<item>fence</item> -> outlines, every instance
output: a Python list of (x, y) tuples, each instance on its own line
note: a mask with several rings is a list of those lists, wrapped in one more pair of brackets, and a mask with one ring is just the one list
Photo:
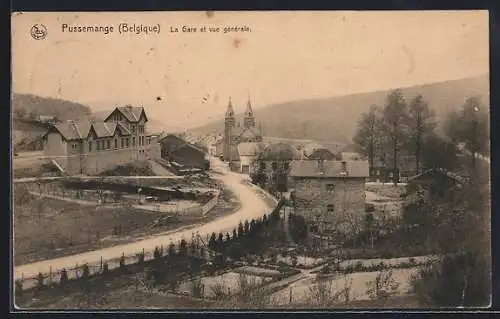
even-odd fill
[[(50, 269), (48, 273), (40, 273), (30, 277), (25, 277), (23, 273), (16, 281), (16, 289), (21, 290), (61, 283), (62, 273), (66, 271), (66, 278), (69, 280), (79, 279), (86, 276), (89, 277), (101, 275), (106, 271), (110, 271), (125, 267), (142, 263), (147, 263), (155, 259), (155, 250), (159, 249), (162, 252), (166, 252), (169, 245), (174, 244), (162, 245), (149, 250), (143, 249), (135, 254), (126, 256), (122, 253), (121, 257), (103, 260), (102, 256), (99, 260), (81, 265), (75, 264), (75, 267), (55, 270)], [(211, 252), (208, 257), (201, 252), (201, 247), (206, 245), (209, 241), (210, 234), (206, 234), (206, 238), (204, 242), (200, 236), (193, 233), (191, 242), (184, 241), (187, 247), (194, 245), (197, 249), (199, 258), (212, 258), (216, 253), (205, 246), (205, 252)], [(273, 216), (279, 218), (279, 212), (284, 202), (281, 200), (269, 215), (269, 217)], [(209, 202), (206, 206), (207, 208), (215, 204)], [(174, 247), (181, 247), (181, 240)], [(224, 236), (223, 241), (228, 240)], [(87, 275), (83, 273), (87, 271)], [(166, 257), (166, 254), (161, 255)]]

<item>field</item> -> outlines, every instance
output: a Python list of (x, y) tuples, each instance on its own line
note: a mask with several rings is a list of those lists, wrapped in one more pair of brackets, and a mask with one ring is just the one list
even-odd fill
[[(192, 218), (182, 219), (175, 217), (173, 213), (164, 213), (134, 208), (130, 205), (98, 206), (89, 202), (81, 203), (76, 200), (63, 200), (55, 198), (34, 196), (34, 194), (27, 192), (23, 185), (16, 185), (14, 189), (15, 193), (14, 202), (14, 261), (16, 265), (65, 256), (133, 241), (145, 236), (157, 234), (181, 227), (209, 221), (229, 214), (239, 208), (239, 203), (236, 197), (230, 191), (224, 190), (217, 205), (203, 218)], [(168, 205), (174, 211), (181, 209), (184, 204), (172, 204)]]
[[(92, 206), (85, 206), (61, 200), (45, 198), (34, 198), (22, 205), (14, 205), (14, 265), (19, 265), (40, 260), (54, 258), (126, 242), (131, 240), (136, 236), (144, 234), (148, 228), (161, 214), (123, 207), (119, 208), (112, 208)], [(117, 234), (113, 235), (114, 227), (121, 227), (121, 235)]]
[[(240, 280), (244, 280), (252, 285), (259, 285), (271, 281), (273, 277), (267, 276), (259, 276), (230, 271), (220, 275), (201, 277), (200, 279), (203, 286), (203, 297), (205, 298), (214, 299), (218, 297), (218, 294), (223, 294), (231, 296), (240, 292), (241, 286)], [(193, 283), (192, 281), (186, 281), (181, 283), (178, 290), (182, 293), (192, 295)]]

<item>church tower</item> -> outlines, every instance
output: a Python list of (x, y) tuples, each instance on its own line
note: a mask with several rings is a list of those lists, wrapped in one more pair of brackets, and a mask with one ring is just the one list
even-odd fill
[(230, 161), (231, 150), (232, 146), (232, 133), (235, 123), (234, 111), (232, 105), (231, 98), (229, 98), (228, 106), (225, 115), (224, 141), (223, 156), (225, 161)]
[(254, 128), (256, 124), (252, 109), (251, 104), (250, 98), (248, 98), (247, 106), (244, 115), (244, 127), (247, 128)]

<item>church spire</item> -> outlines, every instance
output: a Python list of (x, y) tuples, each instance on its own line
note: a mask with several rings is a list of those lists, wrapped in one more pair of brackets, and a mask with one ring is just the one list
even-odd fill
[(253, 111), (251, 105), (250, 97), (248, 97), (248, 100), (246, 108), (244, 115), (244, 126), (247, 128), (254, 128), (256, 123), (255, 124), (255, 119), (253, 113)]
[(226, 118), (229, 118), (234, 116), (234, 112), (232, 104), (231, 97), (229, 97), (228, 108), (227, 106), (226, 115), (225, 113)]
[(250, 97), (248, 97), (247, 104), (245, 112), (245, 117), (253, 117), (253, 110), (252, 110)]

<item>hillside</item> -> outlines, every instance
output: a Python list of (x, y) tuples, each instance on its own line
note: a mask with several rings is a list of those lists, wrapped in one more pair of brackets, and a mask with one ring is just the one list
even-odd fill
[(74, 102), (58, 99), (42, 97), (29, 94), (20, 94), (14, 93), (12, 97), (12, 114), (13, 118), (12, 125), (12, 140), (13, 146), (16, 151), (33, 150), (40, 150), (42, 146), (39, 138), (48, 130), (48, 126), (38, 122), (35, 120), (37, 116), (54, 116), (61, 120), (65, 120), (85, 117), (91, 115), (91, 109), (87, 106)]
[(35, 117), (39, 115), (48, 116), (55, 116), (61, 120), (68, 120), (90, 115), (91, 111), (90, 107), (77, 103), (65, 100), (37, 96), (29, 94), (20, 94), (14, 93), (12, 99), (12, 110), (14, 118), (21, 117)]
[[(342, 144), (349, 143), (355, 131), (357, 121), (361, 113), (366, 112), (372, 104), (383, 106), (389, 90), (333, 97), (322, 99), (316, 99), (293, 101), (271, 105), (254, 111), (257, 121), (262, 123), (263, 135), (268, 136), (298, 139), (308, 139), (320, 141), (334, 141)], [(421, 85), (401, 89), (408, 100), (418, 94), (422, 94), (429, 106), (435, 110), (438, 120), (444, 116), (451, 110), (461, 107), (466, 97), (473, 95), (481, 95), (484, 103), (489, 103), (489, 75), (437, 83)], [(222, 120), (200, 127), (190, 129), (191, 133), (204, 134), (223, 131), (224, 124)], [(236, 120), (242, 122), (242, 114), (236, 114)]]

